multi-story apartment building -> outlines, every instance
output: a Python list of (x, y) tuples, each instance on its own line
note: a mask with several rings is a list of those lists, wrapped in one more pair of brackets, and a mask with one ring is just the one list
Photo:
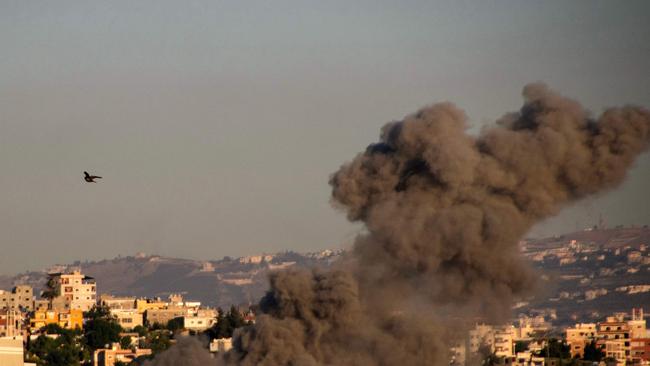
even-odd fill
[(73, 309), (77, 310), (88, 311), (96, 305), (96, 282), (94, 278), (83, 275), (80, 271), (76, 270), (71, 273), (65, 273), (49, 274), (54, 281), (59, 294), (57, 301), (53, 301), (53, 308), (56, 310), (64, 310)]
[(626, 314), (622, 313), (618, 313), (613, 316), (607, 317), (605, 322), (598, 323), (597, 329), (598, 331), (598, 339), (597, 344), (602, 347), (604, 347), (606, 357), (615, 359), (618, 365), (625, 365), (627, 360), (630, 356), (630, 329), (625, 317)]
[(20, 285), (15, 287), (10, 291), (0, 290), (0, 309), (10, 309), (17, 310), (32, 311), (34, 307), (34, 302), (33, 287), (26, 285)]
[(567, 343), (570, 347), (571, 357), (584, 357), (584, 349), (587, 344), (596, 338), (597, 328), (595, 323), (580, 323), (571, 328), (567, 328), (565, 331), (565, 338)]
[(474, 329), (470, 330), (469, 335), (469, 343), (467, 348), (470, 354), (476, 354), (483, 348), (495, 353), (498, 357), (510, 357), (514, 356), (514, 342), (515, 330), (511, 325), (503, 326), (476, 325)]

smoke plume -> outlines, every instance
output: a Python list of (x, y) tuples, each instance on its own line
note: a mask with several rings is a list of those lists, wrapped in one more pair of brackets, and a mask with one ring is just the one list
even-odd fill
[(497, 319), (507, 316), (513, 300), (528, 294), (534, 286), (534, 275), (518, 252), (517, 243), (536, 222), (556, 214), (563, 207), (578, 199), (615, 187), (623, 181), (627, 170), (650, 143), (650, 111), (632, 106), (608, 109), (596, 120), (575, 101), (561, 96), (542, 84), (529, 84), (523, 90), (524, 104), (519, 112), (509, 113), (475, 136), (467, 134), (467, 119), (463, 111), (450, 103), (435, 104), (382, 128), (380, 139), (339, 169), (330, 179), (334, 204), (345, 211), (350, 220), (364, 222), (367, 231), (358, 238), (348, 256), (332, 270), (292, 270), (273, 273), (270, 278), (271, 289), (260, 303), (263, 312), (255, 325), (241, 329), (234, 338), (234, 348), (216, 363), (234, 365), (448, 365), (450, 343), (463, 334), (465, 325), (461, 320), (479, 316)]

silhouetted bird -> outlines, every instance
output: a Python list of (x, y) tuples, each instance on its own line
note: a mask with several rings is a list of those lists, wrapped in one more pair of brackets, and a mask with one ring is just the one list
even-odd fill
[(103, 177), (99, 176), (90, 175), (88, 172), (84, 171), (84, 176), (85, 174), (84, 180), (87, 182), (96, 183), (95, 180), (96, 179), (100, 179)]

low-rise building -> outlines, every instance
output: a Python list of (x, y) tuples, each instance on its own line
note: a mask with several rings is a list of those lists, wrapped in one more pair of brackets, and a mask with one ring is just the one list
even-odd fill
[(136, 299), (136, 308), (139, 313), (143, 314), (149, 310), (158, 310), (166, 308), (169, 304), (159, 299)]
[(127, 364), (139, 357), (144, 356), (151, 355), (152, 353), (151, 349), (142, 349), (138, 348), (132, 349), (121, 349), (119, 343), (113, 343), (110, 348), (94, 350), (92, 365), (95, 366), (113, 366), (118, 362), (126, 363)]
[(43, 310), (35, 311), (30, 319), (30, 328), (35, 330), (46, 326), (49, 324), (57, 324), (63, 328), (68, 329), (83, 328), (83, 310), (75, 309), (65, 311), (49, 310)]
[(120, 297), (114, 296), (107, 294), (100, 295), (99, 303), (102, 305), (107, 307), (112, 310), (136, 310), (136, 297)]
[(152, 325), (157, 323), (161, 325), (165, 325), (171, 320), (175, 318), (181, 318), (185, 316), (190, 314), (186, 308), (182, 307), (167, 307), (169, 308), (155, 309), (150, 309), (145, 312), (145, 320), (147, 324)]
[(183, 328), (190, 330), (199, 331), (204, 331), (212, 327), (217, 321), (215, 317), (206, 316), (190, 315), (182, 317), (183, 321)]
[(143, 314), (139, 313), (136, 309), (132, 309), (128, 310), (124, 309), (111, 309), (110, 311), (111, 315), (115, 317), (117, 321), (124, 329), (129, 330), (133, 329), (137, 326), (143, 326)]
[(219, 339), (214, 339), (210, 342), (209, 347), (209, 351), (213, 353), (221, 353), (229, 351), (232, 347), (232, 338), (223, 338)]

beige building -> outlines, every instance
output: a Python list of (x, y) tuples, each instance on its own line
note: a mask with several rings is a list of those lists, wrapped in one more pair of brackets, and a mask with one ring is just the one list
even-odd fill
[(137, 326), (143, 326), (143, 314), (139, 313), (136, 309), (110, 309), (111, 314), (116, 318), (118, 322), (123, 328), (127, 330), (131, 330)]
[(189, 315), (188, 309), (181, 307), (167, 307), (169, 308), (157, 309), (150, 309), (145, 312), (145, 319), (148, 324), (151, 325), (158, 323), (158, 324), (165, 325), (171, 320), (175, 318), (180, 318)]
[(14, 337), (0, 337), (0, 366), (35, 366), (35, 364), (29, 363), (25, 363), (23, 360), (24, 356), (23, 351), (23, 340), (22, 336), (18, 336)]
[(135, 348), (134, 350), (128, 349), (125, 350), (120, 347), (119, 343), (113, 343), (109, 349), (99, 349), (94, 351), (92, 365), (95, 366), (114, 366), (116, 362), (129, 363), (138, 357), (152, 354), (151, 349), (143, 349)]
[(617, 365), (625, 365), (627, 358), (629, 358), (631, 353), (630, 344), (630, 329), (628, 323), (625, 319), (625, 313), (619, 313), (607, 318), (605, 322), (599, 323), (597, 327), (599, 340), (596, 342), (600, 346), (604, 346), (605, 350), (605, 356), (616, 359)]
[(119, 297), (106, 294), (102, 294), (100, 297), (100, 304), (109, 308), (110, 309), (128, 310), (132, 310), (136, 309), (136, 297)]
[(26, 285), (20, 285), (15, 287), (10, 291), (0, 290), (0, 309), (22, 310), (27, 311), (32, 311), (34, 307), (34, 302), (33, 287)]
[(78, 309), (84, 311), (88, 311), (94, 307), (97, 303), (96, 294), (96, 282), (94, 278), (83, 275), (80, 271), (76, 270), (71, 273), (65, 273), (49, 274), (54, 281), (59, 292), (59, 296), (53, 302), (53, 309), (60, 310)]
[(482, 325), (476, 325), (474, 329), (470, 330), (469, 335), (468, 349), (470, 354), (474, 354), (478, 353), (480, 349), (484, 347), (495, 353), (498, 357), (510, 357), (514, 356), (514, 348), (515, 328), (509, 325), (505, 326), (493, 326), (480, 324)]
[(570, 347), (571, 357), (578, 357), (582, 358), (584, 355), (584, 348), (591, 341), (596, 339), (597, 331), (596, 324), (592, 323), (578, 323), (574, 327), (565, 329), (565, 334), (566, 342)]

